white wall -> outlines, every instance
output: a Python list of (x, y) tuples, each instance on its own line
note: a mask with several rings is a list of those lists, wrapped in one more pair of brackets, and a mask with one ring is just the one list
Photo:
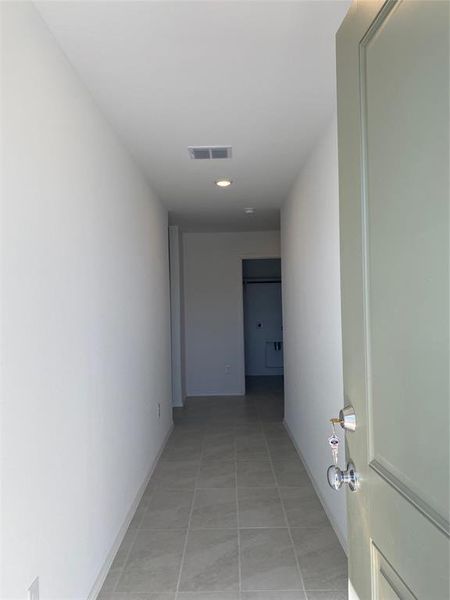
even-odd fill
[[(92, 586), (171, 425), (168, 267), (167, 244), (167, 214), (110, 130), (30, 2), (2, 3), (2, 98), (3, 160), (1, 252), (2, 301), (1, 376), (2, 557), (0, 598), (25, 599), (27, 589), (36, 576), (40, 577), (41, 599), (86, 599)], [(157, 402), (161, 402), (161, 420), (157, 420)]]
[(185, 341), (186, 357), (186, 392), (188, 396), (205, 395), (236, 395), (243, 394), (245, 390), (243, 320), (242, 258), (268, 258), (280, 256), (280, 235), (278, 231), (266, 232), (214, 233), (187, 233), (183, 234), (184, 258)]
[[(344, 546), (346, 537), (346, 519), (345, 492), (337, 493), (328, 486), (325, 473), (332, 460), (327, 441), (331, 432), (328, 419), (337, 415), (343, 404), (340, 293), (338, 175), (336, 121), (335, 117), (307, 160), (289, 197), (282, 207), (281, 229), (282, 235), (282, 263), (286, 423), (301, 453), (331, 520)], [(343, 466), (343, 442), (341, 456)]]

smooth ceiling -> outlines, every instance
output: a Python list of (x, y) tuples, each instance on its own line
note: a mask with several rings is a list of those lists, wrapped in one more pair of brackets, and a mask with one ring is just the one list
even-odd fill
[[(82, 79), (91, 91), (97, 103), (144, 170), (154, 190), (167, 205), (173, 223), (178, 223), (186, 230), (245, 230), (278, 228), (280, 207), (313, 144), (331, 117), (335, 104), (335, 69), (334, 36), (349, 6), (348, 0), (283, 2), (211, 2), (104, 1), (35, 2), (38, 9)], [(189, 145), (233, 145), (232, 160), (193, 161), (186, 150)], [(214, 180), (229, 176), (234, 184), (226, 190), (215, 187)], [(254, 207), (256, 211), (252, 217), (243, 213), (244, 207)]]

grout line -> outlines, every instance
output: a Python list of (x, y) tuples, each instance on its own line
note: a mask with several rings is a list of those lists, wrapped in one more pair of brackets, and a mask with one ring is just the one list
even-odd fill
[[(132, 549), (134, 545), (139, 531), (141, 530), (139, 526), (143, 521), (144, 517), (148, 511), (151, 500), (155, 491), (154, 487), (149, 493), (148, 497), (146, 501), (147, 505), (145, 510), (137, 526), (131, 529), (134, 533), (133, 538), (127, 551), (122, 566), (118, 568), (119, 572), (117, 579), (112, 587), (112, 594), (116, 591), (118, 585), (127, 564)], [(144, 498), (146, 489), (143, 494), (139, 503), (136, 510), (138, 510)], [(155, 465), (154, 472), (158, 466), (160, 462), (161, 456)], [(147, 484), (147, 488), (149, 486), (153, 475), (153, 473)], [(130, 527), (128, 527), (124, 537), (130, 532)], [(169, 439), (172, 434), (171, 432)], [(120, 550), (120, 546), (118, 550)]]
[(264, 432), (264, 437), (269, 455), (269, 460), (271, 467), (273, 476), (275, 480), (276, 484), (276, 488), (279, 496), (282, 509), (287, 528), (288, 534), (290, 539), (292, 550), (293, 551), (301, 584), (302, 590), (306, 597), (306, 592), (302, 573), (294, 542), (292, 535), (291, 529), (287, 515), (282, 497), (281, 498), (280, 488), (273, 464), (272, 457), (266, 434)]
[(202, 463), (203, 453), (203, 442), (204, 434), (202, 434), (202, 443), (199, 464), (198, 462), (197, 472), (194, 484), (193, 494), (192, 498), (191, 507), (188, 520), (184, 545), (181, 559), (180, 563), (179, 574), (175, 594), (177, 599), (179, 592), (179, 588), (181, 581), (188, 541), (191, 523), (193, 513), (195, 504), (196, 494), (197, 487), (196, 486), (200, 473)]
[[(116, 590), (122, 575), (125, 567), (128, 561), (129, 556), (131, 552), (131, 550), (134, 545), (138, 533), (138, 529), (136, 528), (135, 527), (134, 532), (133, 539), (127, 552), (125, 558), (121, 567), (119, 567), (119, 575), (112, 588), (112, 592), (113, 594)], [(125, 535), (129, 532), (127, 531)]]
[(238, 580), (239, 598), (242, 591), (242, 575), (241, 552), (240, 527), (239, 510), (238, 487), (238, 466), (237, 453), (236, 434), (234, 440), (234, 446), (235, 468), (235, 490), (236, 512), (237, 534), (238, 556)]

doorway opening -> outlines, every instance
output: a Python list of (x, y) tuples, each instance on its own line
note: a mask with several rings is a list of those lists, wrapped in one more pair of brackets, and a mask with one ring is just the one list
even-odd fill
[(281, 275), (281, 258), (268, 258), (266, 259), (243, 259), (242, 264), (243, 287), (244, 336), (245, 375), (246, 394), (277, 395), (283, 405), (283, 337), (282, 314)]

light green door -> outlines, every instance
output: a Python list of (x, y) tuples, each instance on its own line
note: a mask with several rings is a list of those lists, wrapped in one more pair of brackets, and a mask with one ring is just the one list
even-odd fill
[(360, 476), (360, 491), (347, 491), (349, 522), (349, 580), (360, 599), (400, 599), (446, 600), (450, 599), (449, 578), (449, 243), (449, 3), (445, 1), (400, 0), (395, 2), (359, 1), (352, 6), (337, 36), (338, 109), (344, 381), (346, 403), (353, 405), (357, 420), (356, 431), (346, 433), (347, 452)]

